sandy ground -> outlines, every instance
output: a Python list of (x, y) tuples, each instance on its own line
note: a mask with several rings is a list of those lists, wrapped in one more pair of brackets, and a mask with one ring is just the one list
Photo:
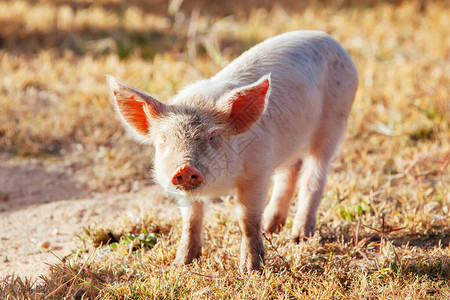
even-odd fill
[(72, 252), (81, 241), (76, 235), (83, 235), (83, 227), (96, 224), (102, 227), (108, 227), (124, 215), (137, 219), (149, 213), (162, 213), (173, 218), (179, 218), (178, 209), (174, 203), (164, 197), (160, 189), (153, 185), (145, 185), (135, 191), (124, 193), (94, 193), (87, 190), (86, 185), (75, 176), (69, 166), (65, 163), (45, 162), (35, 160), (15, 161), (6, 155), (0, 155), (0, 278), (13, 274), (35, 278), (46, 273), (49, 265), (59, 261), (51, 252), (62, 258)]

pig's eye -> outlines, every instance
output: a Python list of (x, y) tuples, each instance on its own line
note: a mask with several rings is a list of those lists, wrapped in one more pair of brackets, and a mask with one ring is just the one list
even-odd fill
[(167, 143), (167, 138), (166, 136), (162, 136), (159, 141), (159, 146), (162, 147), (166, 145)]
[(218, 139), (218, 135), (216, 133), (212, 133), (214, 134), (210, 134), (208, 137), (208, 141), (210, 142), (213, 142), (217, 140)]

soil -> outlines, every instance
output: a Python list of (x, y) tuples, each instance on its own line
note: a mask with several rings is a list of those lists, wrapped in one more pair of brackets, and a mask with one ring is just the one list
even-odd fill
[(15, 160), (9, 155), (0, 153), (0, 278), (13, 274), (34, 279), (47, 272), (48, 264), (56, 264), (58, 260), (70, 254), (81, 241), (79, 237), (83, 235), (83, 228), (95, 224), (106, 229), (124, 215), (137, 220), (150, 212), (165, 215), (169, 218), (179, 218), (178, 209), (174, 203), (165, 197), (160, 189), (150, 183), (141, 184), (139, 189), (121, 193), (112, 191), (96, 192), (89, 191), (86, 185), (78, 174), (71, 166), (63, 162), (51, 162), (40, 160)]

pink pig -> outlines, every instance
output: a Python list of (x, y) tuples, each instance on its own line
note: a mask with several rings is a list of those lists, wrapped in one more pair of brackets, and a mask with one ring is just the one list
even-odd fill
[[(174, 264), (187, 264), (201, 255), (204, 200), (232, 192), (236, 192), (238, 221), (242, 233), (240, 266), (243, 271), (258, 270), (264, 260), (264, 252), (261, 229), (268, 233), (278, 232), (285, 223), (289, 206), (297, 181), (299, 185), (297, 211), (293, 220), (292, 236), (295, 241), (313, 235), (316, 225), (316, 212), (323, 193), (331, 161), (345, 130), (347, 120), (358, 85), (357, 70), (349, 55), (335, 40), (325, 33), (316, 31), (293, 31), (270, 38), (248, 50), (211, 78), (198, 81), (184, 88), (165, 105), (146, 93), (122, 84), (111, 76), (107, 76), (117, 110), (125, 126), (138, 141), (154, 146), (154, 179), (172, 195), (179, 199), (183, 222), (182, 235)], [(270, 200), (265, 208), (267, 194), (271, 179), (274, 185)]]

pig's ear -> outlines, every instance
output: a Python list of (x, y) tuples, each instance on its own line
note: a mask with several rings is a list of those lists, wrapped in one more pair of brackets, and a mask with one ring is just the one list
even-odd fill
[(220, 111), (224, 112), (230, 123), (232, 134), (239, 134), (248, 131), (252, 125), (256, 122), (265, 110), (267, 105), (268, 99), (270, 95), (271, 85), (271, 79), (270, 74), (267, 74), (254, 83), (250, 85), (239, 88), (232, 91), (217, 102), (217, 106)]
[(139, 141), (144, 143), (148, 142), (148, 134), (151, 120), (157, 117), (166, 110), (167, 106), (145, 93), (132, 88), (120, 82), (112, 76), (106, 75), (108, 84), (112, 94), (115, 103), (116, 109), (120, 117), (122, 122), (131, 134)]

